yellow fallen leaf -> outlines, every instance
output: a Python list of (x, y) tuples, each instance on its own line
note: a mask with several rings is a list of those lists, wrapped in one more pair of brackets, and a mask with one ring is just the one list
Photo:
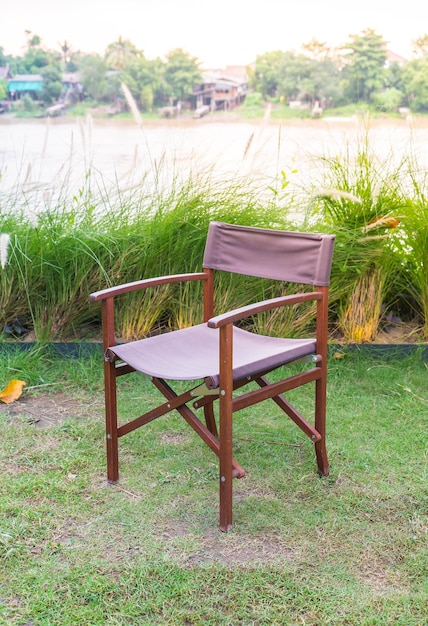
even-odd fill
[(337, 359), (341, 359), (345, 357), (347, 355), (343, 352), (336, 351), (333, 355), (333, 358)]
[(21, 396), (23, 388), (27, 383), (23, 381), (16, 379), (12, 379), (0, 393), (0, 401), (4, 403), (10, 403), (15, 401)]

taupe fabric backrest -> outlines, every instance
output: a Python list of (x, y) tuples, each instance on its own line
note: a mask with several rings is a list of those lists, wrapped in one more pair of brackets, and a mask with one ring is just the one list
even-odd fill
[(235, 225), (219, 222), (211, 222), (209, 227), (204, 257), (204, 267), (277, 280), (321, 286), (328, 286), (330, 282), (330, 273), (335, 235), (296, 232)]

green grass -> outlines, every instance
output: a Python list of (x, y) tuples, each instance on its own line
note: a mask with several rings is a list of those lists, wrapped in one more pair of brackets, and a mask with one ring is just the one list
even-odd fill
[[(248, 470), (248, 477), (234, 483), (234, 529), (226, 535), (217, 530), (218, 484), (216, 459), (179, 417), (151, 423), (120, 441), (121, 480), (117, 486), (106, 486), (105, 473), (101, 355), (97, 352), (85, 362), (79, 359), (59, 359), (42, 351), (24, 354), (12, 349), (3, 355), (0, 386), (12, 377), (28, 380), (22, 399), (0, 411), (2, 474), (0, 486), (0, 625), (41, 625), (238, 624), (384, 625), (422, 626), (428, 613), (428, 452), (425, 429), (428, 417), (427, 364), (419, 357), (373, 359), (353, 352), (329, 361), (328, 436), (331, 476), (320, 480), (317, 475), (312, 445), (294, 425), (282, 419), (273, 403), (236, 414), (234, 436), (235, 457)], [(128, 399), (120, 403), (121, 416), (126, 416), (141, 402), (147, 407), (156, 401), (155, 393), (142, 376), (120, 379)], [(291, 396), (303, 409), (309, 407), (311, 392)], [(52, 417), (44, 426), (34, 418)]]

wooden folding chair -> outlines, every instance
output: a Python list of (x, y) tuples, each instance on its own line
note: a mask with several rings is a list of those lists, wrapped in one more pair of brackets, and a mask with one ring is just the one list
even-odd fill
[[(232, 456), (232, 417), (234, 412), (271, 398), (314, 443), (319, 473), (327, 476), (329, 469), (325, 442), (328, 290), (335, 235), (292, 232), (212, 222), (209, 227), (204, 256), (202, 272), (150, 278), (110, 288), (91, 294), (90, 300), (102, 302), (102, 324), (104, 356), (107, 458), (107, 480), (114, 484), (118, 479), (118, 438), (155, 419), (175, 410), (181, 415), (219, 458), (220, 529), (227, 532), (232, 526), (232, 478), (242, 478), (246, 473)], [(123, 344), (116, 345), (114, 326), (114, 298), (133, 291), (183, 281), (203, 281), (203, 323), (190, 327)], [(214, 275), (217, 270), (313, 286), (316, 290), (277, 297), (255, 303), (221, 314), (214, 314)], [(253, 333), (234, 324), (246, 318), (275, 309), (316, 300), (316, 338), (279, 338)], [(122, 425), (118, 426), (116, 378), (135, 371), (148, 375), (166, 400), (161, 405)], [(311, 382), (315, 383), (315, 420), (306, 420), (282, 394)], [(312, 365), (279, 381), (269, 382), (267, 374), (287, 364), (301, 360), (310, 361)], [(178, 395), (167, 381), (194, 380), (192, 388)], [(256, 389), (244, 392), (242, 388), (249, 382), (257, 383)], [(202, 408), (205, 424), (194, 412)], [(218, 399), (218, 433), (214, 408)]]

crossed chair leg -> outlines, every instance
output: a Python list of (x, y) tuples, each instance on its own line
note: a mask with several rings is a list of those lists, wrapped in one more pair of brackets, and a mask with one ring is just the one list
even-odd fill
[[(220, 506), (220, 529), (226, 533), (232, 526), (232, 478), (243, 478), (246, 472), (233, 457), (232, 418), (234, 412), (270, 397), (309, 437), (315, 445), (319, 475), (328, 475), (329, 469), (325, 443), (325, 385), (323, 380), (316, 377), (315, 367), (316, 392), (316, 410), (315, 427), (310, 424), (285, 398), (282, 394), (276, 392), (277, 384), (269, 382), (264, 374), (232, 384), (233, 389), (223, 394), (216, 390), (210, 390), (203, 384), (178, 395), (164, 379), (152, 378), (152, 382), (165, 398), (167, 402), (121, 426), (117, 427), (116, 389), (115, 380), (106, 385), (106, 422), (108, 481), (113, 484), (119, 479), (118, 462), (118, 439), (124, 435), (147, 423), (172, 411), (176, 410), (219, 458), (220, 470), (219, 486)], [(251, 381), (258, 383), (259, 389), (240, 396), (234, 399), (231, 392)], [(213, 403), (219, 399), (220, 434), (218, 434)], [(205, 425), (188, 406), (192, 401), (194, 409), (203, 408)], [(287, 387), (293, 388), (293, 383), (288, 382)]]

